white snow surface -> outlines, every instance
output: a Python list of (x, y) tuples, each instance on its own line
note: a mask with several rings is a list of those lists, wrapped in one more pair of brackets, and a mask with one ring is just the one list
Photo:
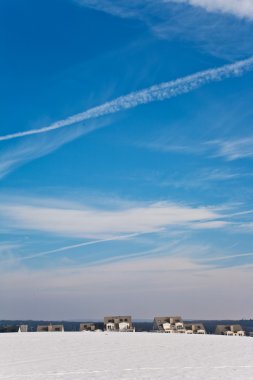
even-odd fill
[(208, 335), (203, 336), (179, 334), (139, 333), (122, 333), (62, 332), (42, 333), (18, 333), (0, 334), (0, 379), (40, 380), (65, 379), (70, 380), (91, 379), (117, 380), (121, 379), (136, 380), (174, 379), (183, 380), (253, 380), (253, 338), (243, 337), (231, 337)]

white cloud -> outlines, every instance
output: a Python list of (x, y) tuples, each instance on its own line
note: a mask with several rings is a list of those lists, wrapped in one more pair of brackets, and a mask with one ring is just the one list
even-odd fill
[(253, 4), (252, 0), (171, 0), (164, 0), (164, 2), (173, 2), (186, 3), (192, 6), (196, 6), (204, 8), (207, 12), (219, 12), (231, 14), (237, 17), (253, 19)]
[(187, 226), (188, 223), (209, 221), (221, 217), (217, 209), (209, 207), (194, 207), (173, 203), (162, 202), (160, 203), (154, 203), (135, 205), (122, 208), (108, 210), (86, 207), (80, 204), (79, 208), (56, 208), (37, 205), (25, 204), (4, 204), (0, 206), (0, 213), (5, 225), (9, 225), (16, 229), (42, 231), (55, 234), (74, 237), (91, 238), (106, 238), (124, 234), (158, 232), (162, 229), (169, 226)]

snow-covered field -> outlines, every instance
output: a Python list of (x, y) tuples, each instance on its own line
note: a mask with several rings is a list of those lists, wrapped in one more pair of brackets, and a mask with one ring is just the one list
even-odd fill
[(32, 379), (36, 380), (69, 379), (73, 380), (86, 379), (106, 379), (111, 380), (128, 379), (135, 380), (175, 379), (182, 380), (186, 379), (213, 380), (253, 380), (253, 338), (239, 337), (205, 336), (172, 334), (138, 333), (108, 333), (56, 332), (54, 333), (22, 333), (0, 334), (0, 379)]

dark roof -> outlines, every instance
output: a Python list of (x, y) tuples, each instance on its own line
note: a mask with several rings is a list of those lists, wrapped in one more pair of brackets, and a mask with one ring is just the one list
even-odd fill
[(205, 327), (204, 327), (203, 323), (184, 323), (184, 326), (186, 330), (202, 330), (206, 331)]
[(132, 317), (130, 316), (106, 316), (108, 317), (104, 317), (104, 324), (108, 323), (108, 322), (117, 320), (122, 322), (126, 321), (130, 323), (132, 322)]

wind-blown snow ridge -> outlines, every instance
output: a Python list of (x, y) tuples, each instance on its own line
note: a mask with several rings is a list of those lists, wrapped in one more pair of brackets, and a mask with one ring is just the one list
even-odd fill
[(249, 59), (238, 61), (232, 64), (228, 64), (218, 68), (203, 71), (171, 81), (158, 84), (142, 90), (130, 93), (128, 95), (122, 96), (98, 106), (56, 122), (46, 127), (0, 136), (0, 141), (4, 141), (48, 132), (82, 122), (86, 120), (98, 118), (106, 115), (113, 114), (118, 112), (136, 107), (140, 105), (150, 103), (156, 101), (160, 101), (172, 98), (182, 94), (188, 93), (206, 84), (223, 80), (228, 78), (235, 77), (253, 70), (253, 57), (249, 58)]

